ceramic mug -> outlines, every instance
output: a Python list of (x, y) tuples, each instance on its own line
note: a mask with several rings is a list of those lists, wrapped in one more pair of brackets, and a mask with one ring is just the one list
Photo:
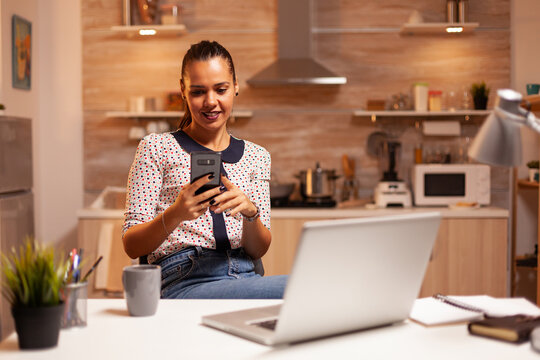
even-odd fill
[(145, 97), (143, 96), (134, 96), (129, 98), (129, 108), (130, 112), (134, 112), (138, 113), (145, 112)]
[(540, 90), (540, 84), (527, 84), (526, 87), (527, 91), (527, 95), (534, 95), (539, 94)]
[(124, 294), (126, 299), (128, 311), (131, 316), (151, 316), (155, 314), (160, 297), (161, 281), (161, 268), (157, 265), (131, 265), (123, 268), (122, 281), (124, 288)]

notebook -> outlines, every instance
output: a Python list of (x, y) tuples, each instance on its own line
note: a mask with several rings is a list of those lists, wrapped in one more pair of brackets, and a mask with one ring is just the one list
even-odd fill
[[(267, 345), (297, 342), (400, 322), (406, 319), (418, 294), (440, 223), (440, 214), (436, 212), (398, 215), (378, 217), (308, 222), (304, 224), (291, 273), (285, 291), (283, 303), (279, 305), (204, 316), (202, 324)], [(277, 321), (275, 328), (270, 330), (268, 325)]]
[(540, 309), (534, 304), (524, 298), (496, 298), (486, 295), (464, 296), (444, 296), (437, 294), (432, 297), (416, 299), (410, 314), (410, 319), (423, 325), (430, 326), (443, 325), (481, 320), (486, 316), (495, 317), (505, 317), (520, 314), (535, 317), (540, 317)]

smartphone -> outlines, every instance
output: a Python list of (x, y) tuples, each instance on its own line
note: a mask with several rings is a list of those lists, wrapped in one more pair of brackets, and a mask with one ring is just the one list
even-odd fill
[(197, 195), (214, 188), (220, 186), (221, 164), (221, 153), (217, 152), (210, 152), (210, 151), (191, 152), (191, 176), (190, 181), (191, 183), (209, 174), (213, 174), (214, 176), (211, 180), (196, 191), (195, 194)]

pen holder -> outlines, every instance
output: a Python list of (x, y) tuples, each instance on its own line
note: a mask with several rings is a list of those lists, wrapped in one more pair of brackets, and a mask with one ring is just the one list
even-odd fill
[(83, 282), (79, 283), (71, 283), (66, 285), (64, 289), (64, 310), (62, 320), (62, 328), (83, 327), (87, 326), (87, 311), (88, 289), (88, 282)]

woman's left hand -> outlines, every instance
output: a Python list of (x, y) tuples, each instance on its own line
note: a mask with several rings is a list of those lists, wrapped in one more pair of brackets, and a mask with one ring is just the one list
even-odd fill
[(239, 213), (247, 217), (253, 216), (257, 213), (257, 209), (245, 193), (240, 190), (237, 186), (224, 176), (221, 176), (222, 182), (226, 189), (223, 193), (214, 198), (210, 203), (210, 210), (218, 214), (225, 211), (227, 216), (233, 216)]

